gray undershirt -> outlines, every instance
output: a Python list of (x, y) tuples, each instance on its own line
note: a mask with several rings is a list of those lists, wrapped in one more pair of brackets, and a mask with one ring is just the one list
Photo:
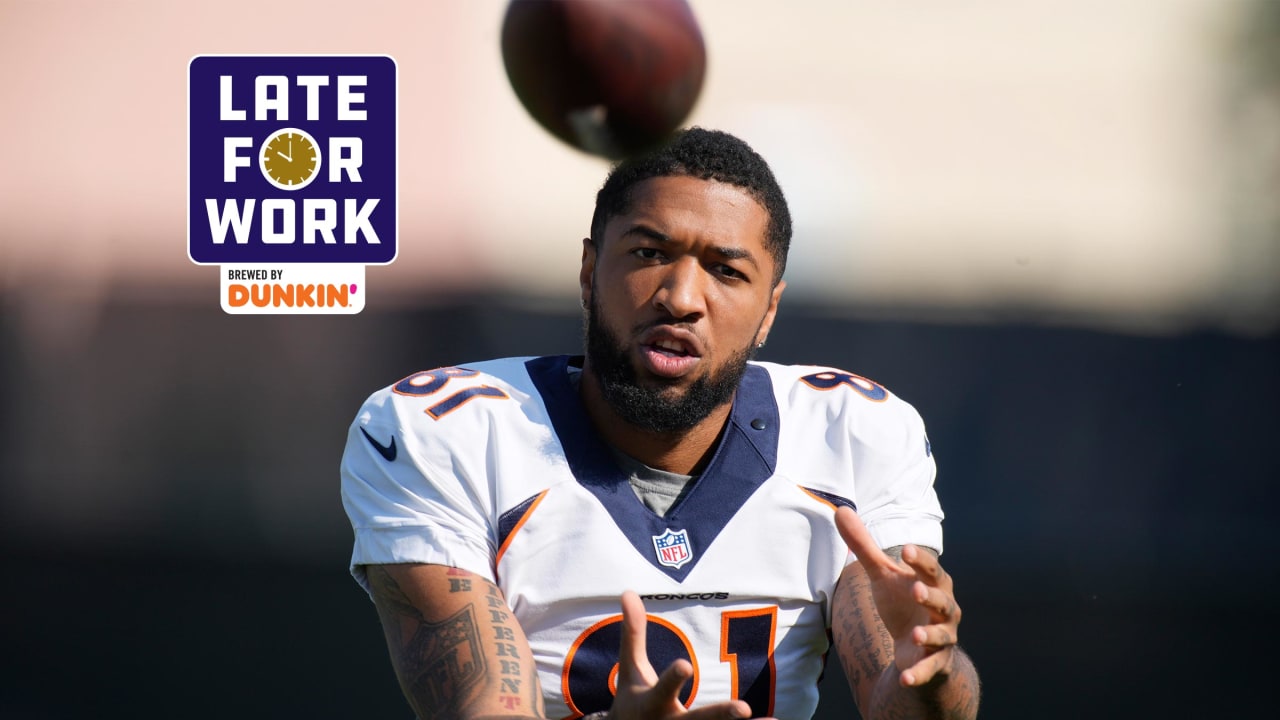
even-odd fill
[[(611, 451), (621, 470), (628, 475), (630, 484), (637, 498), (649, 509), (660, 516), (665, 516), (671, 507), (692, 488), (696, 476), (674, 473), (651, 467), (644, 463), (609, 445)], [(576, 388), (580, 386), (581, 370), (570, 366), (569, 371), (571, 381)]]
[(651, 467), (644, 463), (616, 449), (611, 447), (612, 452), (620, 467), (629, 477), (631, 487), (643, 504), (658, 515), (665, 516), (671, 507), (692, 488), (695, 476), (674, 473)]

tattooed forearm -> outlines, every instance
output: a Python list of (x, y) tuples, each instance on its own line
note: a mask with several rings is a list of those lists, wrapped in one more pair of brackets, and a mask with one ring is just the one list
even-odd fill
[(880, 621), (871, 598), (870, 583), (865, 573), (857, 572), (845, 575), (838, 590), (839, 599), (833, 607), (833, 632), (840, 643), (838, 653), (854, 695), (865, 694), (876, 679), (893, 661), (893, 639)]
[(482, 648), (473, 605), (467, 605), (440, 622), (429, 622), (412, 603), (391, 574), (379, 567), (369, 566), (368, 575), (391, 655), (403, 690), (418, 716), (444, 719), (460, 717), (462, 710), (468, 706), (487, 671), (485, 655)]
[[(839, 654), (851, 687), (860, 698), (865, 697), (886, 668), (894, 662), (894, 640), (880, 620), (872, 598), (870, 581), (866, 573), (856, 572), (845, 576), (838, 591), (842, 598), (834, 605), (833, 628), (837, 638), (845, 639), (839, 648)], [(885, 549), (885, 553), (901, 561), (902, 546)]]

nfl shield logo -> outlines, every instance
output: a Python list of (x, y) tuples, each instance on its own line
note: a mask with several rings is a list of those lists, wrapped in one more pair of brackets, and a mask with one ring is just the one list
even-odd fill
[(692, 559), (692, 552), (686, 529), (676, 532), (668, 529), (661, 535), (652, 537), (658, 561), (661, 565), (678, 569)]

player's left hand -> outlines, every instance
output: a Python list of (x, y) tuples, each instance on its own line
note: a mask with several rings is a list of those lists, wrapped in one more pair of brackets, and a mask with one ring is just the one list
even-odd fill
[(899, 682), (904, 686), (919, 686), (951, 673), (954, 661), (961, 611), (955, 600), (952, 579), (943, 569), (933, 554), (913, 545), (903, 546), (901, 562), (882, 551), (856, 513), (842, 506), (836, 511), (835, 521), (840, 534), (868, 575), (876, 608), (886, 629), (894, 639), (896, 666), (900, 673)]

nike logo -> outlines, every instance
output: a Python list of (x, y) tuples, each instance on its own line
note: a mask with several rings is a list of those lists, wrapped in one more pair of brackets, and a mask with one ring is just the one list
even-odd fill
[(360, 430), (365, 437), (373, 446), (382, 457), (389, 462), (393, 462), (397, 456), (397, 451), (395, 437), (392, 437), (389, 445), (385, 446), (376, 441), (362, 426)]

